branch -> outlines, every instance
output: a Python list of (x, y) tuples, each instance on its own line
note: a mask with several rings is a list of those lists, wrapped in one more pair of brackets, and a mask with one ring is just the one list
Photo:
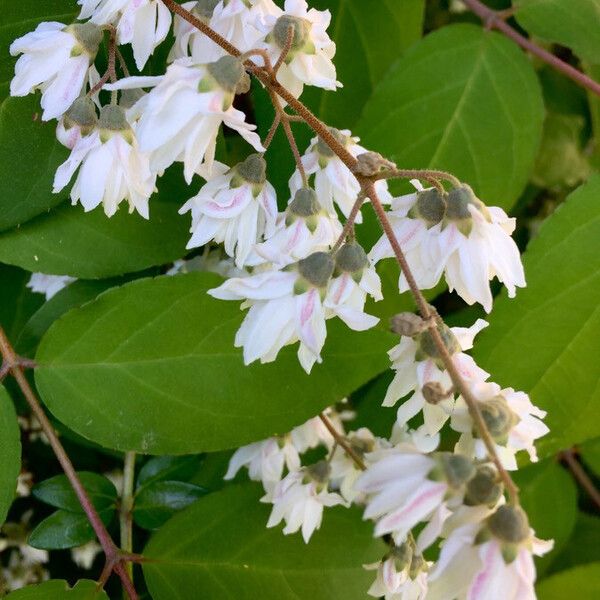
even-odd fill
[(479, 0), (462, 0), (465, 5), (474, 13), (479, 16), (487, 27), (492, 29), (496, 29), (515, 42), (522, 48), (537, 57), (569, 78), (579, 85), (600, 96), (600, 84), (583, 73), (544, 49), (522, 35), (505, 22), (506, 15), (501, 12), (489, 8)]
[(366, 470), (366, 465), (362, 459), (352, 448), (348, 443), (345, 437), (337, 431), (325, 413), (320, 413), (319, 417), (336, 442), (356, 464), (361, 470)]
[[(128, 554), (133, 553), (133, 531), (132, 514), (134, 498), (133, 497), (133, 492), (135, 476), (135, 470), (136, 452), (127, 452), (124, 457), (123, 480), (119, 510), (120, 536), (121, 550)], [(133, 580), (133, 564), (129, 561), (126, 566), (129, 577)]]
[[(435, 316), (417, 285), (398, 241), (375, 189), (376, 176), (364, 176), (357, 173), (358, 160), (337, 140), (325, 123), (320, 120), (301, 102), (277, 81), (271, 69), (262, 69), (248, 59), (245, 64), (269, 91), (272, 98), (275, 93), (286, 102), (315, 132), (353, 173), (365, 195), (370, 198), (385, 234), (388, 238), (398, 261), (403, 271), (422, 317), (427, 321)], [(499, 459), (494, 442), (484, 421), (476, 399), (461, 376), (439, 333), (438, 328), (431, 328), (432, 337), (455, 387), (463, 397), (469, 408), (470, 413), (489, 454), (504, 482), (512, 503), (519, 504), (518, 489)], [(224, 49), (237, 57), (241, 56), (241, 52), (207, 25), (172, 0), (162, 0), (166, 6), (203, 32)], [(459, 181), (445, 172), (421, 170), (418, 172), (425, 178), (441, 178)], [(347, 448), (335, 438), (348, 453)], [(404, 171), (397, 170), (398, 175)]]
[(127, 574), (124, 564), (128, 559), (115, 545), (93, 504), (61, 442), (22, 370), (22, 360), (17, 356), (2, 327), (0, 325), (0, 351), (3, 361), (15, 379), (33, 413), (39, 422), (62, 468), (78, 498), (83, 510), (93, 528), (106, 556), (105, 573), (110, 574), (113, 570), (120, 578), (124, 588), (131, 600), (137, 600), (138, 596), (131, 580)]
[(579, 462), (576, 457), (573, 449), (562, 451), (559, 456), (564, 460), (574, 477), (595, 504), (600, 510), (600, 492), (596, 487)]

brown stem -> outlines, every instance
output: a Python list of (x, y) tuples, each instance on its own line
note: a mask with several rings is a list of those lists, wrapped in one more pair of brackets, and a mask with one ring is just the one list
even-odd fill
[(361, 190), (358, 195), (348, 216), (341, 233), (337, 241), (331, 249), (331, 253), (335, 253), (340, 248), (348, 236), (350, 236), (354, 230), (354, 226), (356, 218), (360, 210), (366, 199), (366, 194)]
[(294, 36), (294, 27), (290, 25), (287, 31), (286, 42), (284, 46), (278, 59), (273, 67), (273, 74), (276, 75), (279, 69), (287, 57), (291, 48), (293, 42)]
[(392, 179), (396, 178), (407, 179), (420, 179), (430, 181), (432, 183), (437, 180), (444, 180), (449, 182), (455, 187), (459, 187), (461, 184), (460, 180), (453, 175), (444, 171), (424, 169), (394, 169), (390, 170), (385, 170), (372, 177), (375, 179)]
[(0, 350), (4, 363), (8, 365), (11, 373), (18, 384), (32, 412), (36, 417), (48, 440), (84, 511), (97, 536), (105, 554), (107, 563), (119, 576), (125, 589), (132, 600), (137, 600), (138, 596), (132, 582), (126, 573), (120, 552), (114, 543), (93, 504), (61, 442), (23, 372), (19, 360), (2, 327), (0, 325)]
[(345, 437), (337, 431), (329, 419), (324, 413), (320, 413), (319, 417), (336, 442), (356, 464), (361, 470), (366, 470), (366, 465), (362, 459), (352, 448), (348, 443)]
[(577, 459), (574, 450), (572, 449), (561, 452), (560, 457), (564, 460), (577, 481), (586, 492), (600, 510), (600, 491), (595, 486), (593, 482), (589, 477)]
[(541, 59), (543, 61), (568, 77), (581, 86), (600, 96), (600, 84), (570, 65), (526, 38), (509, 25), (505, 20), (506, 16), (501, 13), (490, 8), (478, 0), (463, 0), (463, 3), (474, 13), (479, 16), (487, 27), (492, 29), (496, 29), (518, 44), (520, 47)]
[(270, 145), (281, 122), (281, 113), (276, 111), (275, 115), (274, 120), (265, 139), (263, 143), (263, 147), (267, 150)]
[[(355, 175), (363, 191), (371, 200), (385, 234), (389, 240), (395, 255), (403, 271), (422, 317), (427, 320), (434, 316), (416, 282), (374, 187), (375, 177), (366, 177), (356, 174), (357, 160), (335, 137), (324, 123), (277, 81), (272, 72), (259, 68), (251, 61), (247, 61), (247, 66), (251, 67), (253, 74), (264, 84), (273, 99), (275, 93), (286, 102), (317, 134)], [(503, 466), (497, 454), (495, 446), (479, 409), (477, 401), (470, 392), (466, 383), (461, 377), (436, 328), (431, 328), (432, 336), (456, 389), (459, 390), (469, 408), (470, 413), (489, 454), (496, 466), (505, 484), (512, 502), (518, 504), (518, 489)], [(162, 0), (168, 7), (208, 36), (228, 52), (235, 56), (241, 56), (240, 51), (205, 24), (172, 0)], [(429, 177), (447, 179), (449, 174), (438, 171), (420, 170), (423, 179)], [(296, 156), (298, 152), (293, 140), (292, 149)], [(275, 111), (280, 103), (274, 101)], [(461, 184), (456, 178), (450, 176), (456, 183)], [(285, 128), (286, 119), (282, 116)]]

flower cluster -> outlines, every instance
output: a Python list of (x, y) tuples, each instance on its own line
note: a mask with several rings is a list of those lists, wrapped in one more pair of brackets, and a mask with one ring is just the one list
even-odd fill
[[(323, 358), (328, 319), (338, 318), (353, 331), (364, 331), (380, 324), (366, 303), (383, 299), (378, 263), (403, 251), (410, 271), (400, 273), (399, 292), (432, 289), (442, 280), (469, 305), (478, 303), (489, 313), (494, 305), (490, 283), (496, 277), (512, 296), (526, 283), (518, 249), (511, 236), (516, 224), (501, 208), (486, 206), (469, 186), (452, 179), (448, 190), (439, 182), (427, 189), (414, 179), (415, 193), (393, 198), (382, 171), (395, 166), (362, 147), (350, 131), (321, 127), (303, 154), (295, 151), (296, 167), (285, 190), (276, 190), (268, 180), (267, 147), (272, 137), (261, 140), (240, 96), (250, 92), (250, 76), (259, 73), (261, 85), (270, 79), (273, 95), (284, 86), (291, 106), (307, 85), (333, 91), (340, 86), (334, 65), (335, 45), (327, 32), (332, 15), (308, 7), (306, 0), (286, 0), (283, 9), (271, 0), (200, 0), (183, 3), (189, 17), (173, 16), (161, 0), (78, 0), (81, 11), (75, 24), (44, 23), (11, 44), (11, 53), (18, 57), (10, 90), (15, 97), (41, 91), (42, 120), (57, 120), (56, 137), (71, 153), (54, 175), (55, 194), (70, 186), (70, 199), (88, 211), (100, 206), (110, 218), (123, 203), (146, 219), (151, 217), (151, 199), (160, 177), (175, 163), (181, 164), (186, 184), (203, 181), (181, 200), (180, 214), (191, 214), (190, 259), (177, 261), (167, 275), (210, 269), (225, 277), (223, 283), (207, 292), (216, 299), (240, 302), (247, 312), (234, 340), (247, 364), (273, 362), (286, 346), (296, 346), (299, 363), (308, 374)], [(389, 353), (394, 376), (382, 401), (384, 408), (399, 404), (395, 426), (388, 439), (378, 437), (365, 427), (346, 432), (345, 415), (332, 409), (285, 434), (253, 443), (234, 452), (225, 477), (232, 480), (242, 468), (265, 489), (262, 501), (273, 505), (267, 527), (283, 524), (286, 535), (301, 531), (306, 543), (321, 525), (325, 507), (359, 505), (389, 547), (378, 563), (365, 566), (377, 572), (369, 593), (387, 600), (532, 598), (535, 573), (532, 556), (548, 551), (550, 545), (537, 540), (515, 496), (505, 489), (509, 470), (517, 469), (517, 453), (524, 450), (536, 461), (535, 441), (547, 432), (543, 411), (532, 404), (526, 393), (499, 386), (467, 353), (488, 323), (480, 318), (470, 327), (447, 327), (433, 308), (423, 318), (404, 313), (394, 317), (391, 329), (401, 337)], [(369, 249), (357, 241), (354, 224), (363, 223), (362, 201), (386, 213), (392, 229)], [(138, 74), (172, 30), (174, 39), (164, 72), (151, 76), (131, 74), (116, 45), (130, 44)], [(217, 142), (224, 125), (246, 141), (247, 157), (231, 166), (217, 160)], [(73, 280), (35, 274), (29, 285), (49, 297)], [(238, 49), (232, 54), (193, 25), (201, 22)], [(101, 45), (108, 46), (109, 68), (101, 77), (94, 65)], [(435, 564), (423, 555), (438, 539), (442, 550)], [(274, 106), (287, 126), (291, 117), (280, 100)], [(94, 547), (77, 558), (87, 565), (93, 558)], [(440, 449), (440, 432), (447, 423), (448, 438)]]

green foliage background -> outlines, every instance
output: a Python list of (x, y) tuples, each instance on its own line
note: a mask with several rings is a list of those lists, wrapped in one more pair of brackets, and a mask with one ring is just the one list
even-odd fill
[[(9, 42), (46, 20), (70, 21), (77, 14), (75, 0), (0, 0), (0, 322), (19, 351), (38, 360), (35, 383), (106, 524), (116, 533), (117, 490), (100, 474), (122, 465), (122, 452), (134, 450), (146, 456), (139, 457), (134, 514), (136, 549), (153, 559), (142, 569), (149, 595), (157, 600), (179, 598), (364, 599), (371, 577), (361, 565), (379, 559), (381, 548), (358, 513), (337, 508), (326, 513), (323, 527), (309, 544), (264, 527), (268, 513), (254, 484), (224, 484), (222, 479), (231, 449), (289, 429), (344, 397), (350, 397), (360, 424), (385, 435), (394, 419), (393, 410), (379, 408), (389, 376), (386, 350), (395, 343), (385, 326), (362, 334), (330, 326), (323, 363), (307, 378), (289, 348), (273, 365), (245, 367), (232, 339), (242, 317), (236, 306), (210, 299), (204, 291), (218, 283), (217, 275), (197, 274), (162, 277), (173, 260), (184, 257), (189, 219), (176, 211), (194, 193), (184, 185), (179, 168), (167, 172), (151, 202), (151, 221), (122, 212), (109, 220), (98, 210), (88, 214), (51, 192), (53, 173), (67, 153), (55, 140), (53, 125), (40, 122), (37, 98), (8, 98), (13, 61), (7, 59)], [(540, 537), (556, 539), (556, 551), (538, 562), (540, 600), (562, 599), (574, 591), (581, 600), (600, 598), (600, 519), (593, 505), (560, 462), (560, 451), (576, 447), (589, 477), (600, 484), (600, 360), (600, 193), (599, 158), (600, 100), (521, 51), (513, 42), (484, 28), (472, 14), (451, 12), (446, 0), (314, 0), (313, 7), (332, 10), (338, 77), (346, 87), (334, 94), (309, 89), (303, 98), (326, 123), (360, 134), (363, 144), (404, 166), (447, 169), (471, 185), (485, 202), (502, 207), (518, 218), (517, 239), (523, 251), (528, 287), (510, 301), (502, 291), (473, 355), (498, 383), (527, 391), (535, 404), (547, 411), (551, 432), (539, 443), (540, 464), (523, 466), (517, 477), (531, 521)], [(27, 509), (34, 508), (32, 546), (62, 550), (92, 540), (93, 534), (63, 477), (44, 445), (24, 438), (23, 463), (39, 484), (32, 498), (13, 500), (22, 457), (15, 412), (26, 413), (15, 387), (0, 388), (0, 519), (17, 520)], [(515, 0), (512, 24), (590, 75), (600, 78), (600, 0)], [(55, 580), (9, 595), (16, 600), (106, 598), (89, 580), (69, 585), (90, 574), (74, 569), (65, 553), (55, 552), (49, 568)], [(270, 176), (284, 204), (294, 160), (280, 131), (267, 154)], [(30, 272), (70, 275), (81, 279), (45, 304), (26, 288)], [(431, 300), (450, 322), (469, 325), (479, 314), (440, 289)], [(376, 313), (387, 316), (413, 306), (409, 297), (395, 295), (396, 266), (381, 265), (388, 296)], [(264, 136), (274, 114), (258, 86), (245, 101)], [(225, 136), (220, 142), (221, 159), (233, 163), (248, 151), (235, 137)], [(369, 214), (358, 235), (368, 244), (380, 236), (373, 215)], [(302, 124), (296, 130), (302, 150), (312, 135)], [(494, 0), (493, 8), (509, 8), (509, 2)]]

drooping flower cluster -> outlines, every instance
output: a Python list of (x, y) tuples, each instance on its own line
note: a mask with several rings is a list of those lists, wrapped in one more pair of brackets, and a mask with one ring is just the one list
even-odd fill
[[(245, 364), (274, 362), (284, 347), (297, 344), (298, 361), (308, 374), (323, 358), (328, 320), (337, 317), (351, 330), (364, 331), (380, 323), (366, 303), (383, 299), (377, 263), (399, 252), (386, 235), (367, 252), (357, 240), (354, 225), (364, 219), (357, 203), (363, 201), (392, 206), (387, 215), (418, 289), (432, 289), (442, 280), (468, 304), (480, 303), (488, 313), (493, 308), (490, 281), (497, 277), (512, 298), (525, 283), (519, 252), (511, 237), (516, 223), (500, 208), (486, 206), (466, 183), (425, 189), (415, 180), (416, 193), (392, 199), (385, 179), (356, 169), (370, 154), (348, 130), (322, 128), (301, 156), (285, 190), (276, 190), (267, 179), (266, 151), (242, 96), (250, 91), (250, 76), (262, 68), (297, 99), (307, 85), (333, 91), (340, 86), (333, 61), (336, 46), (327, 33), (331, 13), (310, 8), (305, 0), (286, 0), (283, 9), (271, 0), (197, 0), (181, 6), (241, 51), (234, 56), (179, 15), (174, 18), (161, 0), (77, 0), (82, 9), (76, 24), (45, 23), (10, 45), (17, 60), (10, 94), (20, 97), (41, 90), (42, 120), (57, 119), (56, 136), (71, 154), (56, 172), (53, 192), (60, 193), (70, 185), (71, 201), (89, 211), (101, 205), (110, 218), (123, 203), (146, 219), (152, 218), (151, 199), (160, 177), (177, 162), (188, 185), (203, 179), (198, 191), (181, 198), (180, 214), (191, 214), (189, 258), (176, 261), (167, 275), (203, 270), (218, 272), (226, 280), (208, 293), (216, 299), (238, 301), (247, 312), (233, 344), (242, 349)], [(487, 323), (479, 318), (471, 327), (446, 327), (433, 308), (429, 319), (403, 313), (393, 319), (392, 330), (402, 337), (389, 353), (395, 375), (382, 401), (385, 408), (399, 404), (395, 426), (388, 439), (377, 437), (365, 426), (346, 432), (341, 413), (330, 410), (285, 434), (253, 443), (234, 452), (225, 478), (230, 481), (245, 466), (251, 479), (263, 483), (265, 503), (273, 504), (267, 527), (283, 524), (286, 535), (301, 531), (306, 543), (321, 525), (325, 507), (358, 505), (390, 547), (378, 563), (365, 566), (377, 572), (369, 594), (386, 600), (532, 598), (535, 575), (532, 556), (549, 549), (535, 537), (514, 497), (507, 502), (500, 468), (517, 469), (516, 453), (525, 451), (536, 461), (535, 441), (547, 432), (543, 411), (532, 404), (526, 393), (500, 386), (466, 353)], [(174, 36), (165, 71), (154, 76), (132, 75), (119, 60), (101, 77), (95, 68), (96, 56), (107, 35), (117, 44), (130, 44), (138, 72), (145, 67), (156, 48), (167, 39), (172, 26)], [(224, 126), (242, 136), (251, 154), (231, 166), (217, 160), (217, 146)], [(72, 280), (35, 274), (29, 287), (50, 296)], [(499, 461), (495, 463), (473, 418), (475, 406), (481, 415)], [(435, 564), (425, 559), (424, 551), (441, 539), (441, 554)], [(439, 451), (440, 432), (447, 422), (451, 442)], [(400, 273), (399, 292), (408, 291), (410, 276)], [(96, 548), (90, 548), (77, 559), (88, 565)], [(121, 57), (108, 44), (110, 64)]]

